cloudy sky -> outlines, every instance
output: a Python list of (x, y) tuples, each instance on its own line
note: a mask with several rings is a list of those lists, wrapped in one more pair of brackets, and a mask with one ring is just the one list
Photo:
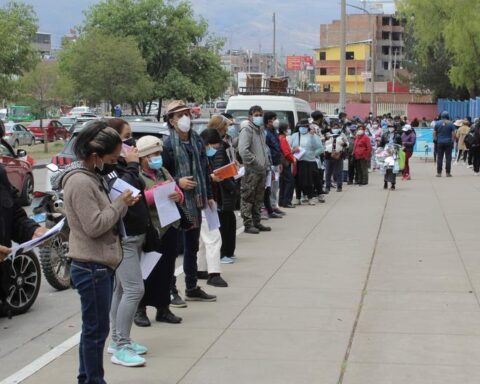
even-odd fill
[[(256, 51), (271, 52), (272, 48), (272, 13), (277, 12), (277, 49), (279, 54), (312, 54), (312, 50), (319, 46), (319, 25), (340, 17), (340, 0), (191, 0), (195, 13), (202, 16), (209, 22), (210, 30), (217, 35), (225, 37), (227, 41), (226, 48), (238, 49), (242, 48)], [(83, 11), (100, 0), (23, 0), (33, 6), (39, 18), (41, 32), (52, 32), (54, 45), (58, 46), (61, 38), (73, 26), (81, 24), (83, 19)], [(347, 0), (351, 5), (361, 5), (361, 0)], [(351, 13), (360, 12), (350, 7), (347, 11)], [(9, 0), (0, 0), (0, 5), (6, 4)]]

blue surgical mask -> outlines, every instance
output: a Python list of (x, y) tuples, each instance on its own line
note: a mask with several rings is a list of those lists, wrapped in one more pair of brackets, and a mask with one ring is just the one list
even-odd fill
[(339, 135), (341, 132), (341, 130), (339, 129), (332, 129), (332, 134), (335, 135)]
[(208, 157), (212, 157), (216, 154), (217, 150), (217, 149), (210, 147), (208, 149), (207, 147), (206, 153)]
[(162, 168), (163, 164), (163, 160), (161, 156), (157, 156), (150, 158), (148, 161), (148, 165), (150, 169), (154, 170), (158, 170)]
[(299, 130), (300, 134), (303, 135), (307, 133), (308, 132), (308, 128), (306, 127), (300, 127)]
[(263, 116), (254, 116), (252, 120), (255, 125), (259, 127), (263, 125)]
[(236, 129), (234, 125), (232, 125), (228, 127), (227, 132), (228, 135), (233, 138), (234, 137), (236, 137), (237, 133)]

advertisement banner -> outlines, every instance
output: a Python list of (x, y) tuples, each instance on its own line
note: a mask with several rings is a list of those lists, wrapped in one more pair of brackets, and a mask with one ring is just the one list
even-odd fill
[(415, 128), (416, 136), (416, 144), (414, 148), (413, 156), (425, 158), (425, 157), (429, 158), (429, 157), (433, 158), (433, 128)]
[(309, 56), (287, 56), (287, 60), (286, 64), (287, 70), (296, 70), (298, 71), (303, 70), (308, 68), (306, 67), (312, 67), (314, 62), (313, 57)]

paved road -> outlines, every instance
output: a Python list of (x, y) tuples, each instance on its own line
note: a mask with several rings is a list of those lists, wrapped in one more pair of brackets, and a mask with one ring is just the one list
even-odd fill
[[(379, 175), (373, 175), (368, 187), (346, 187), (343, 193), (332, 193), (324, 206), (300, 207), (290, 211), (287, 219), (269, 221), (273, 228), (271, 233), (239, 236), (236, 265), (225, 266), (224, 275), (230, 284), (228, 289), (207, 288), (219, 296), (218, 303), (194, 303), (184, 310), (175, 310), (185, 319), (182, 325), (153, 324), (149, 329), (133, 328), (133, 337), (150, 348), (146, 368), (131, 369), (114, 366), (106, 361), (107, 382), (117, 383), (183, 383), (208, 384), (225, 383), (322, 383), (371, 384), (480, 383), (480, 300), (480, 267), (476, 221), (480, 214), (480, 205), (476, 204), (480, 190), (480, 180), (463, 167), (455, 167), (453, 179), (434, 178), (434, 165), (414, 162), (412, 182), (399, 182), (397, 192), (383, 191)], [(77, 367), (77, 348), (73, 348), (24, 382), (29, 384), (50, 383), (74, 383)], [(20, 336), (34, 320), (34, 311), (12, 322), (0, 319), (0, 327), (9, 326), (10, 331)], [(74, 317), (38, 339), (45, 344), (55, 344), (50, 335), (60, 328), (78, 331), (78, 318)], [(0, 366), (2, 375), (6, 373), (3, 357)], [(2, 329), (0, 336), (3, 342), (7, 330)], [(26, 349), (20, 351), (26, 363)], [(69, 299), (62, 293), (55, 297)], [(38, 304), (34, 310), (43, 311)]]

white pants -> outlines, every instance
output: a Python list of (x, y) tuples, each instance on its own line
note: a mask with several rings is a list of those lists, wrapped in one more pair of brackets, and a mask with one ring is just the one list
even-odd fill
[(209, 274), (214, 273), (221, 273), (220, 258), (222, 241), (219, 229), (209, 231), (208, 225), (204, 213), (202, 213), (202, 220), (198, 253), (197, 254), (197, 263), (198, 271), (208, 271)]
[(271, 188), (270, 202), (273, 209), (278, 209), (278, 200), (279, 186), (279, 182), (280, 166), (273, 166), (273, 172), (275, 172), (275, 180), (272, 181)]

